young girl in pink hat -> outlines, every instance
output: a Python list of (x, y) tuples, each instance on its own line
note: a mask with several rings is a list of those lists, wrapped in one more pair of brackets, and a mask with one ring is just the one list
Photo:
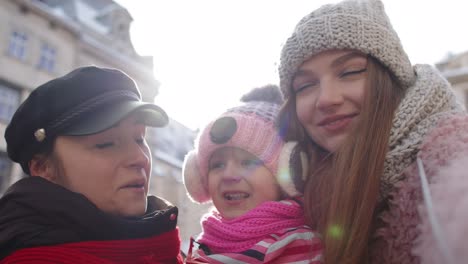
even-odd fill
[(209, 124), (199, 135), (197, 148), (189, 153), (186, 157), (183, 170), (185, 185), (189, 195), (194, 201), (201, 203), (212, 201), (215, 208), (202, 218), (201, 224), (203, 231), (196, 240), (192, 239), (186, 263), (288, 263), (292, 262), (309, 263), (322, 263), (322, 245), (318, 234), (305, 224), (301, 198), (291, 178), (302, 179), (291, 174), (305, 175), (307, 169), (301, 165), (306, 158), (294, 142), (286, 144), (282, 139), (274, 121), (279, 111), (281, 96), (276, 86), (268, 86), (254, 90), (243, 98), (244, 104), (230, 109)]

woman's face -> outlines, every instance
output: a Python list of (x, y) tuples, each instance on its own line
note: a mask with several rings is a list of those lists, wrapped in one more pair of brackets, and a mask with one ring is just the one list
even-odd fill
[(274, 201), (280, 199), (281, 194), (279, 186), (271, 172), (263, 164), (257, 157), (248, 152), (238, 148), (229, 147), (225, 147), (219, 149), (212, 154), (209, 164), (208, 183), (208, 190), (215, 206), (220, 214), (227, 219), (232, 219), (242, 215), (266, 201)]
[(58, 136), (54, 148), (54, 155), (58, 161), (59, 170), (64, 174), (57, 177), (57, 183), (74, 192), (81, 193), (103, 211), (115, 215), (130, 217), (144, 215), (147, 205), (147, 197), (151, 168), (151, 156), (149, 148), (145, 140), (145, 125), (137, 119), (137, 114), (132, 114), (122, 120), (115, 126), (103, 132), (87, 136)]
[(347, 50), (334, 50), (320, 53), (304, 62), (297, 72), (293, 81), (293, 90), (295, 94), (296, 104), (296, 111), (298, 119), (305, 129), (308, 135), (319, 145), (330, 152), (334, 152), (339, 148), (350, 133), (353, 126), (356, 122), (361, 110), (361, 106), (366, 88), (367, 72), (367, 58), (360, 53)]

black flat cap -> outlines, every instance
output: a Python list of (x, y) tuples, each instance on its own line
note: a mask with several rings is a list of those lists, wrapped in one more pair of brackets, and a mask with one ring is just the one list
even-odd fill
[(134, 80), (120, 70), (90, 66), (76, 69), (66, 75), (52, 80), (36, 88), (20, 106), (15, 113), (5, 132), (8, 156), (15, 162), (19, 162), (25, 172), (29, 173), (28, 164), (34, 154), (40, 153), (47, 144), (52, 144), (55, 138), (60, 135), (86, 135), (98, 133), (111, 127), (132, 112), (137, 111), (142, 112), (146, 125), (159, 127), (164, 126), (168, 123), (168, 117), (164, 110), (154, 104), (142, 102), (140, 93)]

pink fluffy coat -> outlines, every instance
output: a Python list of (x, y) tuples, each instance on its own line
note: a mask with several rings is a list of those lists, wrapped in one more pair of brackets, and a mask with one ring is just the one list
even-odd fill
[[(432, 197), (434, 213), (440, 224), (443, 242), (448, 246), (450, 257), (457, 263), (468, 263), (468, 250), (465, 243), (465, 239), (468, 235), (468, 115), (458, 115), (440, 122), (437, 127), (427, 135), (417, 156), (422, 160), (429, 183), (429, 187)], [(380, 228), (375, 232), (373, 241), (371, 245), (371, 263), (397, 263), (402, 264), (431, 263), (449, 263), (443, 255), (430, 224), (427, 209), (424, 203), (420, 177), (416, 161), (404, 171), (405, 178), (396, 185), (388, 203), (389, 209), (380, 214), (378, 218)]]

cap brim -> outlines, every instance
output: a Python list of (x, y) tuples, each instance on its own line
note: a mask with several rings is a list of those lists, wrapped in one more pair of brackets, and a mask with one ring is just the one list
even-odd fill
[(60, 134), (74, 136), (95, 134), (103, 131), (113, 126), (126, 117), (131, 113), (137, 112), (141, 113), (141, 119), (145, 125), (153, 127), (162, 127), (168, 124), (168, 117), (165, 111), (157, 105), (139, 101), (122, 101), (106, 108), (92, 113), (88, 113), (84, 118), (68, 127)]

